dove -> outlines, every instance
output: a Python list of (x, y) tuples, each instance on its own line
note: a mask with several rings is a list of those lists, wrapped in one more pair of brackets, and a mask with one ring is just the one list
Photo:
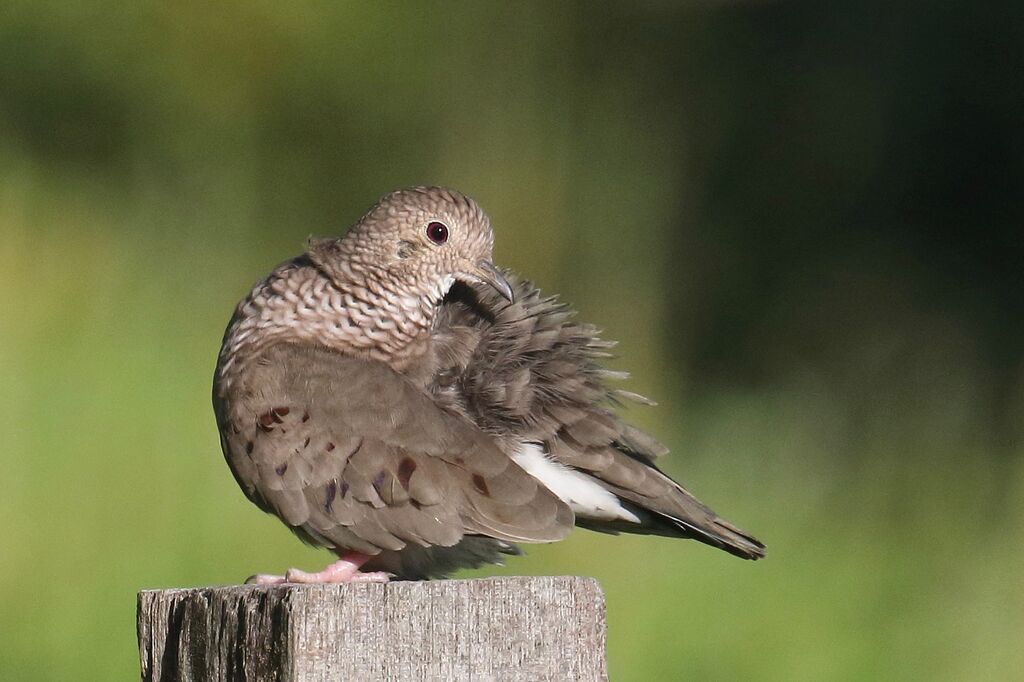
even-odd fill
[(617, 415), (623, 403), (652, 404), (638, 394), (612, 387), (625, 374), (601, 367), (613, 344), (601, 339), (595, 326), (577, 322), (570, 307), (492, 262), (494, 235), (487, 215), (476, 202), (458, 191), (439, 187), (416, 187), (388, 193), (341, 237), (310, 240), (304, 253), (279, 265), (238, 304), (223, 337), (213, 382), (213, 404), (224, 457), (244, 495), (263, 511), (275, 515), (304, 542), (331, 551), (338, 559), (317, 573), (291, 568), (282, 575), (258, 574), (249, 579), (257, 584), (373, 582), (444, 577), (459, 569), (500, 562), (521, 552), (518, 545), (561, 541), (575, 526), (611, 534), (636, 533), (697, 540), (748, 560), (765, 556), (764, 544), (718, 516), (656, 466), (666, 447)]

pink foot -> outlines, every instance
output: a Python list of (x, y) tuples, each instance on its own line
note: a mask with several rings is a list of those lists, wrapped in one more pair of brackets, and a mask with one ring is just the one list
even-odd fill
[(362, 572), (358, 569), (371, 558), (370, 556), (359, 553), (351, 553), (343, 555), (338, 561), (331, 564), (321, 571), (314, 573), (310, 573), (294, 568), (288, 570), (284, 576), (259, 574), (250, 577), (246, 582), (261, 585), (278, 585), (287, 583), (308, 584), (371, 582), (384, 583), (390, 580), (389, 574), (382, 572)]

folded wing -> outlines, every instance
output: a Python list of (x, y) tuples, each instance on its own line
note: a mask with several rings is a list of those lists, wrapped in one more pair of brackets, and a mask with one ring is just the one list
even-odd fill
[(398, 551), (409, 545), (450, 547), (468, 535), (481, 535), (514, 542), (547, 542), (563, 538), (574, 524), (570, 508), (520, 468), (496, 444), (493, 438), (464, 418), (441, 409), (432, 399), (384, 364), (347, 357), (319, 347), (282, 344), (266, 350), (243, 381), (216, 401), (224, 450), (233, 473), (248, 497), (265, 511), (276, 514), (303, 539), (316, 545), (375, 554), (383, 550)]

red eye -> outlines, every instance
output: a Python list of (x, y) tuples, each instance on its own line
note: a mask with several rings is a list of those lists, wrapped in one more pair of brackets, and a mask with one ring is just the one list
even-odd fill
[(426, 229), (426, 233), (429, 239), (434, 243), (439, 245), (444, 243), (447, 241), (449, 234), (448, 228), (445, 224), (435, 221), (429, 223)]

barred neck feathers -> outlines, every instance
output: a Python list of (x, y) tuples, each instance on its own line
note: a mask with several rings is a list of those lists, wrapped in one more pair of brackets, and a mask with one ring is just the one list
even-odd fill
[(386, 195), (342, 237), (310, 240), (305, 255), (279, 267), (240, 303), (226, 333), (217, 372), (223, 382), (231, 382), (253, 358), (273, 342), (287, 341), (316, 344), (347, 354), (388, 363), (395, 371), (405, 371), (428, 350), (432, 324), (440, 301), (455, 281), (488, 284), (511, 302), (513, 295), (510, 285), (491, 260), (494, 239), (488, 218), (474, 201), (456, 191), (438, 187), (416, 187)]
[(242, 371), (244, 364), (275, 342), (313, 343), (345, 353), (383, 362), (400, 371), (427, 350), (428, 335), (439, 303), (455, 279), (447, 278), (431, 288), (407, 286), (387, 277), (387, 272), (362, 269), (326, 276), (305, 257), (300, 257), (281, 266), (256, 286), (240, 304), (227, 330), (218, 365), (218, 375), (227, 385)]

